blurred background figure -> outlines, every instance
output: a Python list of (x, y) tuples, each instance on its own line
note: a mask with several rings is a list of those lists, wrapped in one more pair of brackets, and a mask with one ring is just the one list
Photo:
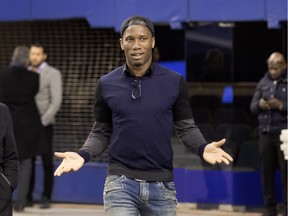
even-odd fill
[[(62, 81), (61, 74), (59, 70), (51, 66), (46, 62), (47, 54), (44, 46), (40, 44), (31, 44), (30, 51), (30, 64), (29, 69), (34, 72), (38, 73), (40, 76), (40, 87), (38, 92), (36, 96), (36, 103), (40, 113), (42, 125), (43, 125), (46, 137), (46, 142), (38, 144), (42, 151), (41, 157), (43, 166), (44, 176), (44, 182), (40, 208), (50, 208), (50, 204), (53, 188), (54, 177), (53, 156), (52, 150), (53, 140), (53, 125), (55, 122), (55, 117), (57, 113), (60, 108), (62, 100)], [(28, 196), (28, 204), (29, 206), (33, 205), (33, 191), (35, 180), (35, 159), (33, 162), (32, 176)]]
[(201, 81), (212, 82), (219, 81), (224, 81), (223, 73), (224, 67), (223, 69), (224, 63), (224, 56), (223, 52), (219, 49), (218, 49), (214, 48), (216, 49), (211, 49), (207, 50), (205, 57), (203, 61), (202, 68), (203, 72), (202, 76)]
[(283, 203), (283, 215), (287, 216), (287, 164), (284, 158), (284, 155), (280, 148), (281, 141), (279, 136), (282, 129), (287, 129), (287, 65), (284, 56), (278, 52), (272, 53), (267, 61), (268, 71), (260, 81), (257, 86), (251, 102), (251, 110), (253, 113), (258, 115), (259, 127), (259, 137), (260, 153), (262, 177), (263, 195), (265, 208), (263, 215), (266, 216), (277, 216), (275, 192), (275, 172), (279, 163), (282, 179)]
[(15, 140), (13, 129), (12, 122), (8, 107), (2, 103), (0, 103), (0, 192), (1, 190), (0, 197), (0, 216), (12, 216), (12, 193), (15, 189), (17, 185), (18, 171), (18, 158)]
[(40, 116), (34, 99), (38, 91), (39, 85), (39, 75), (28, 70), (27, 69), (29, 62), (29, 48), (24, 46), (20, 46), (15, 48), (12, 58), (11, 65), (0, 73), (0, 100), (10, 108), (18, 153), (19, 157), (19, 178), (16, 198), (16, 202), (14, 207), (15, 211), (23, 211), (26, 204), (26, 199), (30, 181), (32, 165), (32, 158), (41, 152), (38, 146), (45, 141), (43, 128), (41, 122)]
[(159, 61), (161, 56), (160, 55), (160, 51), (158, 47), (154, 47), (152, 51), (152, 57), (154, 62), (158, 62)]

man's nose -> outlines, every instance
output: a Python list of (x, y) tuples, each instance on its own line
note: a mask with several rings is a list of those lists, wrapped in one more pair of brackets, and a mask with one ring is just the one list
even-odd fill
[(135, 40), (135, 42), (133, 46), (134, 50), (136, 48), (138, 48), (140, 47), (140, 43), (139, 40)]

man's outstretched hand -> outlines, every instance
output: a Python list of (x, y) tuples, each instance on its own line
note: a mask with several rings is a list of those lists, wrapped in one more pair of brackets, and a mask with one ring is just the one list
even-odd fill
[(80, 169), (84, 164), (85, 161), (84, 160), (80, 155), (74, 152), (66, 152), (62, 153), (58, 152), (53, 153), (56, 157), (61, 158), (63, 159), (61, 163), (58, 167), (54, 173), (54, 176), (60, 176), (64, 173), (67, 173), (72, 171), (76, 171)]
[(228, 165), (229, 165), (229, 163), (233, 161), (233, 158), (227, 153), (223, 150), (222, 151), (221, 147), (226, 141), (226, 139), (223, 139), (217, 142), (214, 142), (207, 144), (204, 150), (203, 156), (204, 160), (211, 164), (221, 163), (223, 162)]

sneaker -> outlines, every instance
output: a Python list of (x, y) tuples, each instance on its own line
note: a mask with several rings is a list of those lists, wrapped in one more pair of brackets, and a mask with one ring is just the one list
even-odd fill
[(281, 216), (287, 216), (287, 203), (286, 205), (283, 203), (282, 203), (278, 205), (277, 208), (277, 212), (280, 213)]
[(277, 212), (275, 208), (275, 210), (269, 209), (268, 211), (267, 209), (265, 210), (264, 211), (262, 215), (263, 216), (277, 216)]
[(14, 207), (14, 211), (17, 212), (23, 212), (25, 207), (24, 205), (19, 204), (15, 204)]
[(27, 207), (33, 207), (34, 203), (31, 201), (27, 201), (26, 206)]

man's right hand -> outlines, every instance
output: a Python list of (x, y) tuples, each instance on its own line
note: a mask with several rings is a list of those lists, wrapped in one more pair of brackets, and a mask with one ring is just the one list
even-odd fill
[(54, 173), (54, 176), (60, 176), (64, 173), (67, 173), (73, 171), (77, 171), (83, 166), (85, 161), (84, 160), (80, 155), (74, 152), (65, 152), (63, 153), (59, 152), (55, 152), (54, 155), (59, 158), (61, 158), (63, 159), (61, 163), (58, 167)]
[(261, 98), (259, 102), (259, 107), (264, 110), (270, 110), (271, 108), (267, 101), (262, 98)]

